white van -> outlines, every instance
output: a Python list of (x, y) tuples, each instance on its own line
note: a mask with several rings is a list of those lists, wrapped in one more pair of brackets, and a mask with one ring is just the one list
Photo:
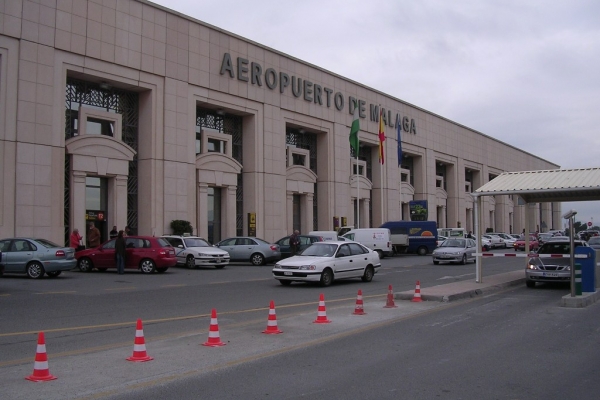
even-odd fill
[(391, 238), (391, 231), (387, 228), (361, 228), (357, 229), (353, 229), (342, 235), (342, 237), (355, 241), (377, 252), (381, 258), (392, 255), (393, 253)]
[(336, 231), (312, 231), (307, 234), (310, 235), (319, 236), (323, 238), (323, 241), (334, 241), (338, 240), (338, 235)]

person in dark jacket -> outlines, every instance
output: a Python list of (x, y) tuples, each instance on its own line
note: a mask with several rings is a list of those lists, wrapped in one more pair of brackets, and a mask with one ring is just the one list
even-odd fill
[(124, 230), (119, 230), (117, 238), (115, 242), (115, 255), (117, 264), (118, 274), (124, 274), (125, 263), (126, 259), (126, 241), (124, 237)]
[(299, 236), (299, 231), (297, 230), (296, 229), (290, 237), (289, 241), (291, 252), (291, 256), (293, 256), (297, 254), (299, 247), (300, 243)]

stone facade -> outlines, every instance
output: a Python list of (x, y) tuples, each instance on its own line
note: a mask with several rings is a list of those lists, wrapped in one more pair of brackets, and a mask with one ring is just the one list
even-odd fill
[[(437, 220), (440, 227), (457, 226), (473, 229), (473, 191), (504, 171), (555, 169), (557, 165), (403, 101), (254, 42), (142, 0), (14, 0), (0, 2), (0, 237), (36, 236), (63, 243), (71, 229), (99, 216), (88, 212), (95, 193), (87, 178), (101, 178), (99, 207), (105, 235), (109, 227), (131, 225), (138, 234), (158, 235), (170, 232), (170, 221), (180, 219), (191, 221), (196, 233), (214, 240), (248, 234), (251, 217), (257, 236), (272, 242), (298, 228), (303, 232), (333, 229), (334, 220), (369, 227), (390, 220), (409, 219), (408, 201), (428, 200), (430, 220)], [(498, 196), (484, 199), (482, 228), (518, 232), (524, 227), (524, 211), (517, 198)], [(560, 204), (545, 204), (533, 214), (530, 224), (544, 230), (560, 226)], [(359, 160), (351, 155), (349, 134), (354, 103), (361, 109)], [(379, 120), (383, 109), (385, 164), (378, 163)], [(403, 157), (399, 167), (397, 150), (397, 124), (401, 124)], [(124, 114), (121, 102), (135, 103), (135, 116)]]

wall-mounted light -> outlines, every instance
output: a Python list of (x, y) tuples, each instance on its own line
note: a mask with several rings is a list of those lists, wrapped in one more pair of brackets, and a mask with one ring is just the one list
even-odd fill
[(222, 109), (217, 109), (216, 112), (217, 115), (223, 116), (225, 115), (225, 111)]
[(301, 134), (304, 134), (305, 132), (305, 130), (301, 128), (301, 130), (300, 128), (298, 132)]
[(103, 81), (101, 83), (100, 81), (99, 87), (104, 90), (110, 90), (111, 88), (111, 87), (107, 82)]

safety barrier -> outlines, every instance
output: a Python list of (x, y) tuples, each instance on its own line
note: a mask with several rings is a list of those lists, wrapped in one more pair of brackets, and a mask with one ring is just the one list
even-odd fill
[[(545, 254), (531, 253), (527, 254), (523, 253), (519, 254), (520, 253), (474, 253), (475, 256), (488, 257), (520, 257), (537, 258), (541, 257), (548, 258), (570, 258), (570, 254)], [(584, 259), (590, 257), (586, 254), (575, 254), (574, 257), (580, 259)]]

